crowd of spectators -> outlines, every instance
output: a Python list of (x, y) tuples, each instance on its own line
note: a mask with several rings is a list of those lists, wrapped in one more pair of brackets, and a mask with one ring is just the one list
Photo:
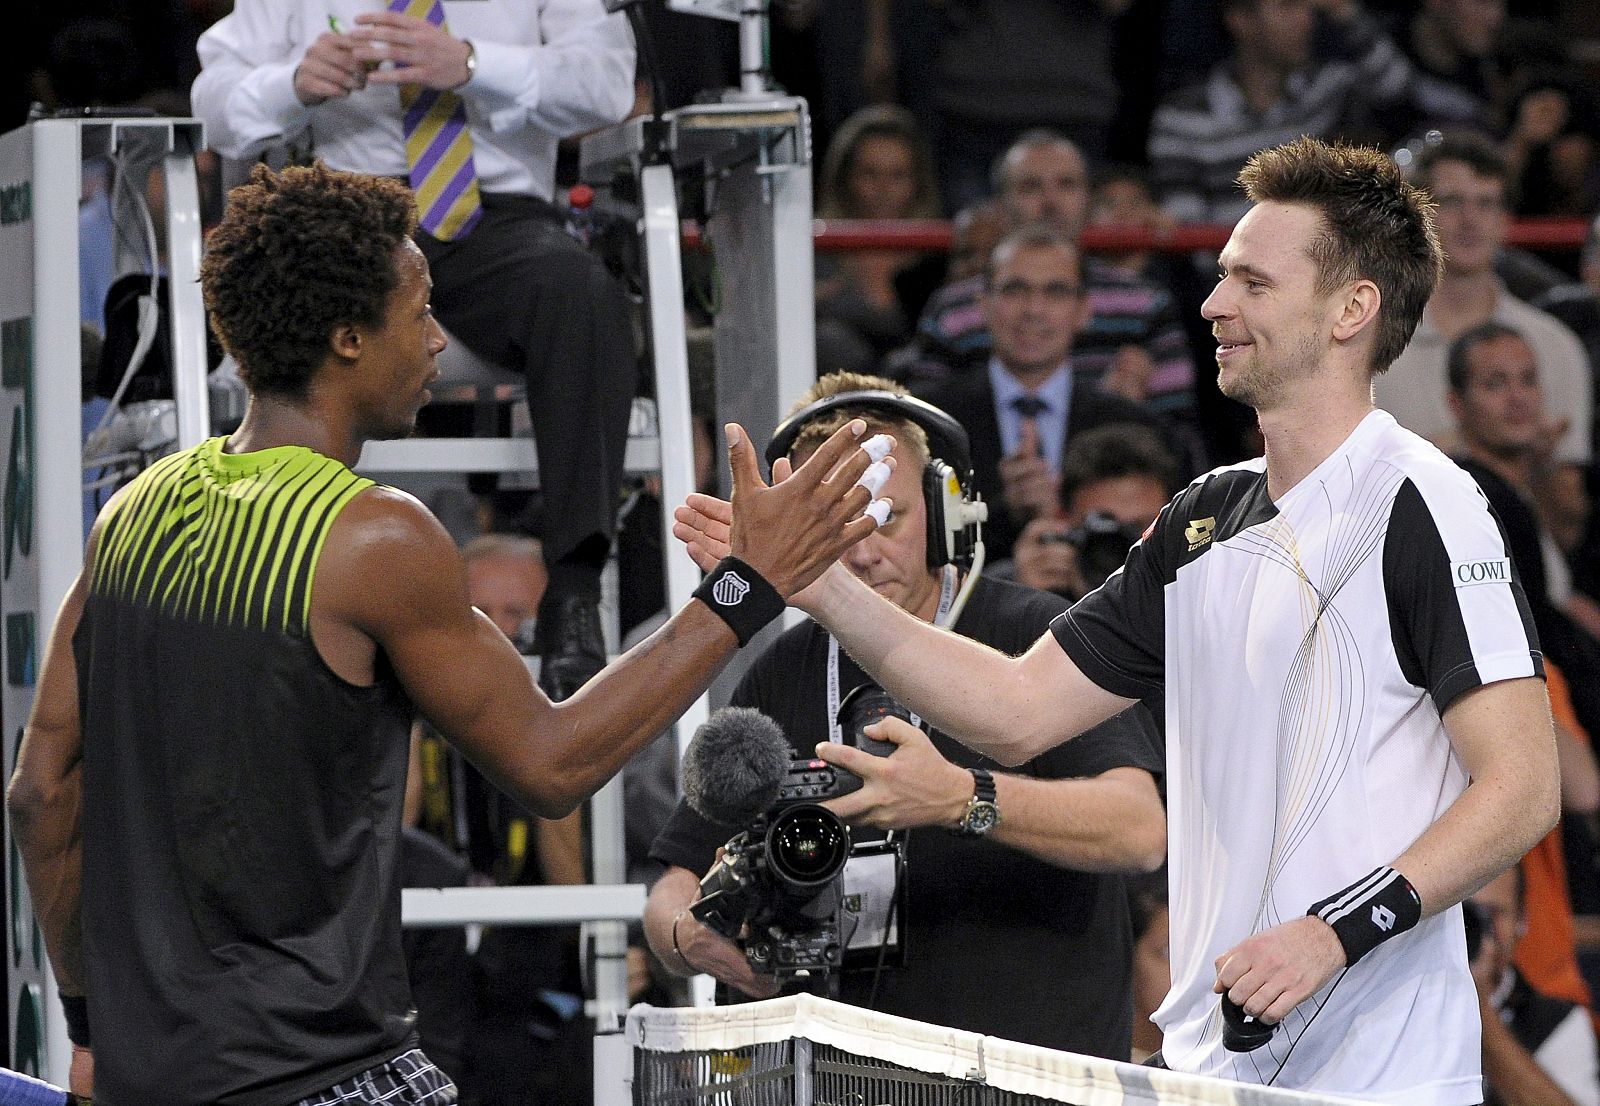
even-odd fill
[[(1483, 892), (1490, 923), (1478, 969), (1486, 1017), (1509, 1031), (1484, 1039), (1490, 1085), (1600, 1103), (1592, 1063), (1576, 1081), (1565, 1058), (1553, 1093), (1527, 1064), (1595, 1048), (1568, 1015), (1591, 1004), (1600, 978), (1600, 778), (1589, 736), (1600, 733), (1600, 532), (1589, 509), (1596, 486), (1594, 397), (1600, 357), (1600, 235), (1579, 256), (1538, 257), (1507, 245), (1515, 217), (1600, 215), (1600, 107), (1571, 48), (1573, 31), (1600, 34), (1587, 5), (1496, 0), (1220, 0), (784, 0), (773, 5), (773, 63), (778, 80), (813, 104), (818, 216), (829, 219), (952, 219), (948, 253), (878, 247), (816, 258), (817, 369), (886, 375), (959, 418), (971, 436), (977, 488), (989, 503), (992, 572), (1072, 599), (1093, 588), (1106, 570), (1091, 551), (1130, 542), (1177, 487), (1212, 466), (1251, 457), (1259, 447), (1247, 411), (1215, 391), (1212, 336), (1198, 309), (1214, 278), (1214, 258), (1132, 249), (1088, 253), (1079, 246), (1086, 226), (1164, 230), (1180, 222), (1232, 223), (1247, 205), (1233, 178), (1250, 153), (1306, 134), (1371, 142), (1386, 149), (1434, 199), (1447, 270), (1413, 340), (1375, 389), (1377, 403), (1472, 471), (1502, 519), (1549, 659), (1563, 770), (1564, 822), (1508, 882)], [(129, 106), (186, 111), (199, 35), (233, 6), (225, 0), (166, 0), (136, 20), (123, 3), (28, 12), (0, 100), (0, 129), (20, 125), (30, 100), (51, 107)], [(460, 856), (454, 867), (420, 848), (418, 864), (458, 881), (559, 882), (584, 878), (571, 826), (528, 824), (469, 787), (470, 771), (419, 734), (418, 773), (430, 785), (415, 821)], [(471, 1048), (494, 1052), (500, 1030), (583, 1070), (569, 935), (554, 934), (526, 955), (494, 935), (477, 953), (479, 988), (460, 1000), (499, 1011), (487, 1034), (441, 1046), (470, 1078)], [(671, 103), (734, 80), (733, 44), (724, 25), (651, 10)], [(659, 579), (661, 550), (651, 545), (661, 505), (634, 488), (620, 533), (630, 579)], [(541, 529), (499, 498), (488, 499), (479, 528)], [(106, 230), (104, 180), (86, 176), (84, 227)], [(521, 559), (543, 573), (535, 548), (480, 545), (471, 563)], [(498, 1101), (559, 1100), (559, 1087), (507, 1090)], [(82, 306), (86, 326), (110, 325), (98, 290)], [(655, 583), (631, 601), (640, 621), (660, 604)], [(1135, 913), (1164, 935), (1164, 908), (1152, 899)], [(501, 625), (532, 644), (531, 609)], [(479, 828), (449, 804), (470, 794)], [(570, 150), (557, 168), (557, 190), (572, 183)], [(636, 985), (651, 986), (639, 949)]]

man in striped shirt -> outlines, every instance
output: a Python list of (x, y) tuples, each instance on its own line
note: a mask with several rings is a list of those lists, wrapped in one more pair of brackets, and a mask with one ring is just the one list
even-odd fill
[[(1107, 386), (1161, 414), (1183, 422), (1194, 415), (1194, 366), (1171, 291), (1148, 280), (1116, 269), (1092, 257), (1085, 264), (1085, 288), (1091, 314), (1072, 351), (1075, 379), (1094, 386)], [(1041, 223), (1067, 239), (1077, 241), (1086, 220), (1089, 202), (1089, 173), (1083, 155), (1071, 141), (1053, 131), (1035, 130), (1020, 136), (994, 166), (994, 189), (1010, 230)], [(929, 376), (947, 376), (986, 363), (993, 347), (980, 303), (983, 281), (981, 274), (945, 285), (931, 298), (918, 325), (918, 345)]]
[[(1160, 105), (1152, 120), (1148, 150), (1153, 179), (1167, 211), (1180, 221), (1234, 223), (1250, 205), (1234, 180), (1242, 164), (1255, 152), (1307, 135), (1324, 138), (1371, 132), (1374, 109), (1389, 109), (1415, 100), (1415, 71), (1411, 63), (1355, 0), (1223, 0), (1220, 12), (1234, 49), (1203, 82), (1181, 89)], [(1470, 103), (1461, 112), (1437, 104), (1428, 110), (1439, 122), (1459, 122), (1471, 117)], [(1319, 10), (1335, 46), (1320, 57), (1313, 44)]]

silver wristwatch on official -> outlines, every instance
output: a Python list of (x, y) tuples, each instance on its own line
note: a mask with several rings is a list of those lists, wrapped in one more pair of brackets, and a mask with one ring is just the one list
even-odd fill
[(1000, 813), (996, 801), (996, 788), (993, 776), (988, 770), (980, 768), (968, 768), (974, 779), (975, 792), (957, 826), (958, 832), (965, 836), (980, 837), (991, 831), (1000, 821)]

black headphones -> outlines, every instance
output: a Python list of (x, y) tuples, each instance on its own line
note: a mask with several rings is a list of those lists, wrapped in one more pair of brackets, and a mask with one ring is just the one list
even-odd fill
[(970, 565), (980, 537), (980, 524), (987, 519), (987, 507), (972, 490), (972, 471), (968, 436), (960, 423), (940, 409), (920, 399), (881, 390), (859, 390), (830, 395), (795, 412), (776, 427), (765, 455), (769, 465), (789, 453), (805, 424), (842, 407), (909, 421), (923, 429), (928, 438), (930, 459), (923, 472), (922, 485), (927, 511), (927, 564), (934, 570), (946, 564)]

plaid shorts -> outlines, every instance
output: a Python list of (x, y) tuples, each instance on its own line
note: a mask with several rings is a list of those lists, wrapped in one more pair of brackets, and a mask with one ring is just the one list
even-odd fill
[(301, 1100), (294, 1106), (353, 1106), (357, 1104), (383, 1104), (387, 1106), (448, 1106), (458, 1101), (457, 1091), (452, 1081), (426, 1057), (420, 1049), (412, 1049), (385, 1063), (366, 1070), (332, 1087)]

